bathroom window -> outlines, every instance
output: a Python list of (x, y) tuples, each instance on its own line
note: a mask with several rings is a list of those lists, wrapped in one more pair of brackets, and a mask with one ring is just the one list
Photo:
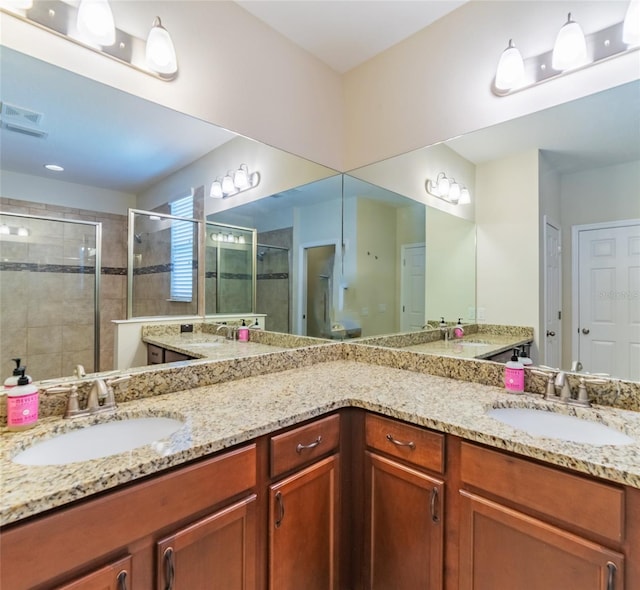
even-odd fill
[[(171, 271), (170, 294), (171, 299), (175, 301), (191, 302), (193, 297), (193, 266), (194, 234), (194, 223), (190, 221), (172, 220), (171, 227)], [(171, 214), (180, 217), (193, 218), (193, 194), (170, 203)]]

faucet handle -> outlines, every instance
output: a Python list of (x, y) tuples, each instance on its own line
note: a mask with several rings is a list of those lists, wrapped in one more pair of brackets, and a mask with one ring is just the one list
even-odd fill
[(584, 376), (580, 376), (579, 380), (578, 393), (576, 403), (586, 406), (590, 406), (591, 404), (589, 399), (587, 390), (586, 385), (587, 383), (600, 384), (604, 384), (609, 381), (600, 377), (595, 376), (591, 378)]
[(69, 392), (69, 395), (67, 399), (67, 404), (64, 416), (66, 418), (83, 415), (87, 413), (85, 410), (81, 410), (79, 406), (78, 393), (78, 388), (76, 384), (64, 386), (55, 386), (42, 390), (47, 395), (55, 393), (65, 393)]
[(102, 410), (113, 410), (117, 407), (116, 404), (114, 392), (114, 386), (123, 383), (127, 382), (131, 379), (131, 375), (124, 375), (106, 380), (106, 391), (107, 389), (105, 400), (102, 406)]
[(547, 381), (545, 395), (545, 399), (550, 400), (557, 399), (557, 395), (555, 389), (555, 382), (558, 371), (557, 369), (553, 369), (545, 366), (541, 366), (535, 369), (530, 369), (531, 373), (541, 376), (546, 377)]
[(131, 375), (123, 375), (121, 376), (106, 380), (106, 383), (107, 387), (111, 387), (115, 385), (129, 381), (131, 379)]

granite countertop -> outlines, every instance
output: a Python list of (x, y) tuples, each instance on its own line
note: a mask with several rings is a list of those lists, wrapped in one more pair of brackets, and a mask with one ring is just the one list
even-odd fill
[(190, 334), (186, 333), (174, 335), (170, 334), (152, 335), (144, 335), (143, 340), (146, 344), (151, 344), (198, 359), (206, 358), (212, 360), (235, 358), (241, 358), (266, 353), (284, 351), (285, 347), (264, 344), (257, 342), (233, 340), (226, 339), (222, 336), (216, 336), (204, 333)]
[[(556, 410), (591, 418), (622, 430), (637, 441), (626, 446), (596, 446), (534, 437), (513, 429), (485, 415), (487, 409), (506, 405), (549, 408), (540, 396), (508, 394), (500, 388), (350, 360), (335, 360), (280, 372), (275, 375), (260, 375), (121, 403), (115, 415), (63, 420), (58, 417), (44, 418), (32, 430), (3, 435), (0, 444), (1, 475), (0, 524), (7, 524), (212, 453), (342, 407), (358, 407), (479, 442), (620, 483), (640, 488), (640, 413), (598, 406), (590, 409), (554, 406)], [(32, 467), (15, 464), (10, 458), (33, 443), (59, 433), (101, 421), (143, 416), (162, 416), (180, 418), (186, 424), (171, 437), (131, 451), (105, 458), (59, 466)]]
[(532, 340), (528, 338), (516, 337), (512, 335), (505, 335), (486, 333), (472, 334), (461, 339), (439, 340), (403, 347), (404, 350), (462, 358), (474, 358), (485, 359), (527, 343)]

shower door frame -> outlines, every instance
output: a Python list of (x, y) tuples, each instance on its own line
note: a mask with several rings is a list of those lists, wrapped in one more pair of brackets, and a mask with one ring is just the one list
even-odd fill
[(100, 372), (100, 288), (101, 282), (100, 278), (102, 269), (101, 258), (102, 234), (102, 222), (96, 222), (81, 220), (70, 219), (12, 212), (0, 211), (0, 215), (31, 219), (35, 220), (67, 223), (91, 226), (95, 228), (96, 249), (94, 279), (95, 283), (94, 290), (94, 372)]

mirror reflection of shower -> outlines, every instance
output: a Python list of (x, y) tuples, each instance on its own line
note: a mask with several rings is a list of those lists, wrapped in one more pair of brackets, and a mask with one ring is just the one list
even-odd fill
[(306, 336), (325, 338), (330, 337), (331, 331), (331, 323), (333, 315), (332, 295), (333, 289), (333, 272), (335, 260), (335, 245), (325, 245), (306, 248), (307, 268), (306, 295), (307, 306), (306, 313)]
[(265, 325), (266, 330), (290, 333), (291, 295), (290, 272), (290, 250), (285, 247), (258, 243), (256, 254), (256, 312), (266, 314)]

